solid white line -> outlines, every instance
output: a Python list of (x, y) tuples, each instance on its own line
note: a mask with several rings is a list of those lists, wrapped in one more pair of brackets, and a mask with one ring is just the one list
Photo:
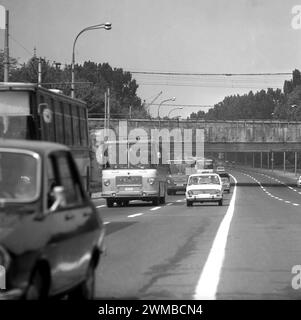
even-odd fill
[(95, 207), (98, 208), (106, 207), (106, 205), (100, 205), (98, 206)]
[(160, 209), (162, 207), (155, 207), (149, 210), (154, 211)]
[(233, 215), (236, 196), (236, 187), (237, 181), (234, 176), (231, 176), (235, 182), (232, 199), (231, 200), (227, 211), (220, 225), (216, 235), (208, 257), (201, 274), (197, 285), (195, 290), (194, 299), (199, 300), (211, 300), (216, 298), (216, 293), (220, 277), (220, 274), (225, 254), (225, 250), (230, 226)]
[(133, 218), (134, 217), (143, 215), (143, 213), (139, 213), (135, 214), (129, 215), (126, 217), (130, 218)]

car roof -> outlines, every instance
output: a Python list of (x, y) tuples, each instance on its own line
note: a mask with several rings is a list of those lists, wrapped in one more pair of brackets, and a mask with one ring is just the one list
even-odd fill
[(54, 151), (66, 151), (71, 150), (66, 146), (61, 144), (50, 142), (43, 141), (25, 140), (3, 139), (1, 137), (0, 142), (0, 148), (13, 148), (32, 151), (41, 154), (48, 154)]
[(219, 176), (219, 174), (215, 173), (211, 173), (207, 172), (209, 173), (198, 173), (192, 174), (188, 177), (192, 177), (197, 176), (197, 177), (202, 176), (209, 176), (207, 175), (213, 176), (211, 175)]

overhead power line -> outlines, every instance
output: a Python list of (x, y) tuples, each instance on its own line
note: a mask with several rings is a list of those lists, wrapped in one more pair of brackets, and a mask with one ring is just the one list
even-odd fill
[(292, 75), (292, 72), (288, 72), (268, 73), (197, 73), (177, 72), (163, 72), (143, 71), (133, 71), (128, 70), (126, 71), (135, 74), (156, 75), (165, 75), (170, 76), (168, 75), (179, 76), (229, 76), (264, 76), (283, 75)]

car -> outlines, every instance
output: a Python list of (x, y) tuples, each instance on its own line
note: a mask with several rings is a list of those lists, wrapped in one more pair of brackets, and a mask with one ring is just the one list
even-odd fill
[(210, 173), (206, 174), (193, 174), (189, 176), (185, 194), (186, 196), (186, 202), (187, 206), (192, 206), (195, 201), (200, 203), (207, 202), (217, 202), (219, 206), (223, 206), (223, 185), (221, 179), (219, 175), (215, 173)]
[(300, 175), (297, 181), (297, 187), (301, 187), (301, 177)]
[(230, 179), (230, 175), (226, 172), (220, 172), (219, 175), (222, 181), (223, 187), (223, 191), (228, 191), (226, 192), (230, 193), (231, 186)]
[(225, 172), (225, 168), (222, 166), (218, 166), (216, 169), (217, 174), (218, 173), (221, 172)]
[(19, 299), (32, 300), (46, 299), (55, 296), (60, 297), (67, 296), (71, 299), (94, 299), (95, 270), (99, 263), (101, 255), (104, 251), (104, 241), (105, 231), (103, 222), (99, 213), (84, 189), (75, 161), (68, 147), (54, 143), (37, 141), (0, 139), (0, 264), (2, 268), (2, 283), (5, 275), (5, 290), (0, 290), (0, 300), (15, 300)]

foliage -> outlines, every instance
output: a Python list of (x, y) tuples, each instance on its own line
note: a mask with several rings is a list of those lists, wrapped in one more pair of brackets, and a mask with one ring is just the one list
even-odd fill
[[(75, 83), (76, 97), (87, 102), (89, 112), (91, 116), (100, 117), (104, 117), (105, 101), (105, 92), (110, 88), (110, 111), (113, 118), (125, 118), (129, 117), (129, 110), (131, 110), (131, 117), (136, 118), (142, 118), (146, 117), (146, 112), (142, 105), (141, 99), (137, 95), (138, 84), (129, 72), (125, 72), (120, 68), (112, 68), (108, 63), (98, 64), (87, 60), (83, 65), (75, 65), (75, 74), (76, 78)], [(71, 65), (66, 65), (61, 68), (58, 64), (52, 64), (45, 59), (41, 59), (41, 75), (43, 87), (61, 89), (65, 95), (70, 95), (71, 89)], [(38, 83), (38, 65), (40, 59), (34, 56), (26, 63), (11, 70), (10, 81), (15, 82), (25, 82)]]

